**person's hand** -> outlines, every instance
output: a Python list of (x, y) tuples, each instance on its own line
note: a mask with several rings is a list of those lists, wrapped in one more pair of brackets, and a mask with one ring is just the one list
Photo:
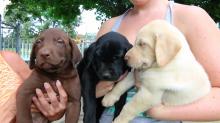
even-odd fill
[(159, 105), (154, 107), (153, 107), (146, 112), (147, 114), (148, 115), (152, 117), (152, 118), (156, 118), (156, 117), (161, 115), (162, 113), (163, 115), (164, 110), (167, 110), (164, 108), (167, 108), (163, 105)]
[(57, 98), (57, 95), (52, 88), (49, 83), (44, 83), (44, 86), (48, 96), (46, 98), (45, 96), (40, 89), (36, 89), (36, 93), (37, 97), (33, 97), (33, 99), (32, 99), (34, 103), (43, 115), (49, 119), (51, 121), (57, 120), (61, 118), (65, 112), (65, 111), (67, 104), (67, 95), (65, 91), (60, 82), (61, 81), (57, 81), (56, 84), (58, 91), (59, 95)]
[(116, 83), (122, 80), (127, 76), (128, 72), (127, 70), (125, 73), (121, 75), (117, 81), (102, 81), (98, 82), (98, 84), (96, 86), (96, 98), (102, 97), (103, 96), (109, 92), (110, 91), (111, 91), (115, 84)]
[(114, 82), (102, 81), (98, 82), (98, 84), (96, 86), (96, 98), (102, 97), (103, 96), (109, 92), (110, 91), (111, 91), (114, 85)]

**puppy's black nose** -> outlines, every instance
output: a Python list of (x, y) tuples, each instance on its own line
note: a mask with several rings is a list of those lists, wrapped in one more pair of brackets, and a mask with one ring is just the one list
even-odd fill
[(104, 74), (103, 72), (103, 77), (104, 79), (108, 79), (111, 78), (111, 74), (109, 72), (105, 72)]

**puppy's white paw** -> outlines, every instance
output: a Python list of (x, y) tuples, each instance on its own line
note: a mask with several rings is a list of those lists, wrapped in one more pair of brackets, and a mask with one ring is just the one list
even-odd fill
[(103, 106), (108, 107), (112, 106), (116, 103), (115, 102), (119, 100), (119, 97), (113, 94), (109, 94), (111, 93), (107, 94), (106, 94), (103, 99), (102, 102)]

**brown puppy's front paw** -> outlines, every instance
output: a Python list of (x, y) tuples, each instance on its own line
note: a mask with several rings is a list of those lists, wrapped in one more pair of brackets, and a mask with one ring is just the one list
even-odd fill
[(112, 106), (116, 103), (115, 102), (119, 100), (119, 97), (113, 94), (109, 93), (110, 94), (106, 94), (103, 99), (102, 102), (103, 106), (108, 107)]

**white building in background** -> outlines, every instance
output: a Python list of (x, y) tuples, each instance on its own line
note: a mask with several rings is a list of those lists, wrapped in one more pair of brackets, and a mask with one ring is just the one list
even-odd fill
[(0, 0), (0, 13), (2, 16), (3, 17), (6, 6), (7, 5), (11, 2), (8, 0)]

